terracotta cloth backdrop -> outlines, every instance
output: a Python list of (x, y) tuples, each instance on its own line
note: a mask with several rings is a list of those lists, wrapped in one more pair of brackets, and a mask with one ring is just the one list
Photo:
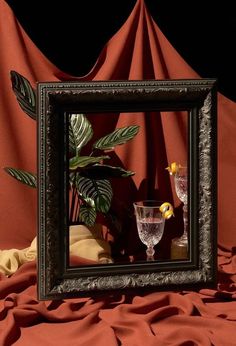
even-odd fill
[[(202, 290), (198, 292), (160, 292), (144, 295), (140, 290), (131, 295), (115, 295), (103, 298), (82, 298), (53, 302), (38, 302), (36, 296), (36, 269), (34, 261), (22, 265), (15, 274), (8, 278), (2, 274), (0, 284), (0, 345), (102, 345), (107, 344), (111, 346), (120, 345), (134, 346), (149, 345), (218, 345), (236, 345), (236, 274), (236, 259), (235, 255), (236, 237), (236, 215), (234, 211), (236, 204), (236, 184), (233, 173), (236, 165), (236, 154), (234, 141), (236, 130), (236, 104), (219, 94), (218, 101), (219, 123), (218, 127), (219, 159), (218, 169), (219, 183), (219, 217), (218, 221), (219, 257), (219, 284), (217, 290)], [(9, 166), (16, 167), (31, 171), (36, 171), (36, 143), (35, 122), (22, 112), (11, 89), (9, 74), (10, 70), (14, 70), (27, 77), (34, 86), (37, 81), (74, 79), (60, 71), (47, 60), (27, 36), (4, 1), (0, 0), (0, 167)], [(196, 74), (178, 54), (163, 35), (148, 13), (142, 0), (138, 0), (127, 21), (105, 46), (91, 72), (80, 80), (137, 79), (198, 78)], [(23, 248), (28, 247), (36, 234), (36, 196), (35, 192), (15, 181), (5, 174), (1, 168), (0, 173), (0, 249)], [(166, 122), (163, 129), (166, 146), (171, 146), (166, 137), (171, 131)], [(129, 169), (135, 166), (135, 162), (127, 160)], [(167, 148), (166, 153), (168, 161), (172, 159)]]

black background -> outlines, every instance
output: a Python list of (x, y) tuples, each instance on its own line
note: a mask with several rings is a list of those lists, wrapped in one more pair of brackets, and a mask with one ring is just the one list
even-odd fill
[[(75, 76), (82, 76), (88, 73), (95, 63), (101, 50), (108, 40), (118, 31), (130, 14), (137, 0), (66, 0), (51, 1), (39, 0), (7, 0), (24, 29), (42, 52), (61, 70)], [(235, 50), (236, 18), (233, 1), (209, 1), (144, 0), (150, 13), (164, 34), (175, 48), (192, 68), (202, 77), (208, 78), (212, 77), (218, 79), (218, 88), (220, 92), (236, 102), (236, 89), (235, 85), (236, 75), (236, 54)]]

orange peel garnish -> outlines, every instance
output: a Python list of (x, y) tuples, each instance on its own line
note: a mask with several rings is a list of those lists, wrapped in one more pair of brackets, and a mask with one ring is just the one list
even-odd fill
[(160, 210), (162, 214), (163, 218), (168, 219), (173, 216), (174, 216), (173, 206), (169, 202), (165, 202), (160, 206)]
[(175, 162), (174, 162), (170, 164), (171, 165), (165, 168), (169, 171), (170, 176), (171, 175), (174, 175), (179, 172), (179, 170), (181, 167), (181, 165)]

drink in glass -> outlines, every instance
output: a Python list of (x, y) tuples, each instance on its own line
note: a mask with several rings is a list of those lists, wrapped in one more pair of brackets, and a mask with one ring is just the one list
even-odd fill
[(164, 232), (165, 220), (163, 213), (160, 208), (163, 203), (159, 202), (155, 200), (145, 200), (143, 201), (135, 202), (134, 205), (138, 233), (139, 237), (143, 244), (145, 244), (147, 248), (146, 251), (148, 261), (153, 261), (155, 252), (154, 246), (159, 243), (162, 237)]

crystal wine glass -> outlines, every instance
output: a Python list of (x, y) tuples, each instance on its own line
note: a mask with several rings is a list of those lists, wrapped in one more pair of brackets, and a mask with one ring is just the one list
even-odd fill
[(162, 203), (154, 200), (143, 200), (145, 201), (135, 202), (134, 207), (139, 238), (146, 246), (147, 261), (153, 261), (155, 252), (154, 246), (159, 243), (163, 235), (165, 223), (165, 219), (162, 212), (160, 210)]
[(182, 166), (180, 165), (177, 172), (174, 175), (174, 180), (175, 190), (178, 197), (183, 204), (183, 215), (184, 227), (184, 231), (181, 237), (177, 238), (172, 239), (172, 245), (176, 248), (182, 249), (182, 256), (180, 257), (187, 257), (188, 241), (188, 175), (187, 168), (186, 166)]

